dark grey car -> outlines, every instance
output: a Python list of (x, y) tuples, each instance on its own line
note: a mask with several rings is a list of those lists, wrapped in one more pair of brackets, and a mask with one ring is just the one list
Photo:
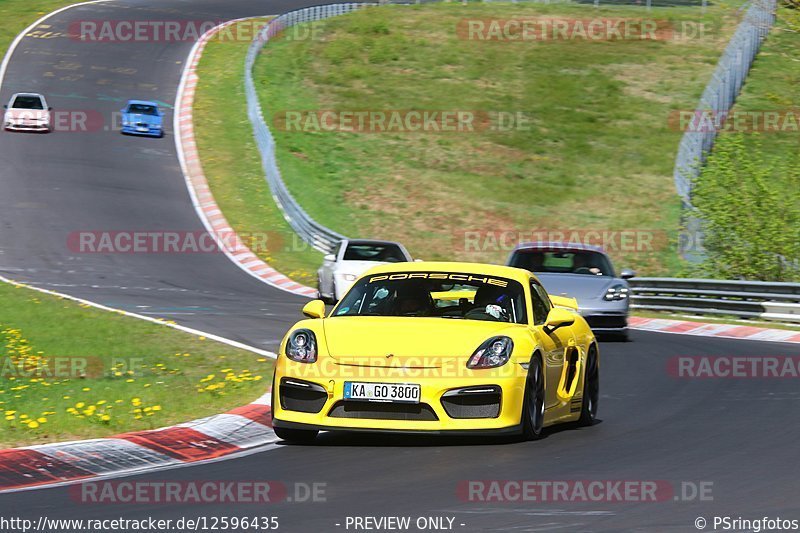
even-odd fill
[(610, 333), (627, 339), (627, 320), (629, 312), (629, 286), (626, 280), (633, 277), (635, 273), (630, 270), (624, 270), (617, 276), (609, 258), (601, 248), (585, 245), (556, 242), (521, 243), (510, 254), (507, 265), (525, 269), (535, 273), (549, 294), (570, 296), (577, 300), (580, 313), (596, 333)]

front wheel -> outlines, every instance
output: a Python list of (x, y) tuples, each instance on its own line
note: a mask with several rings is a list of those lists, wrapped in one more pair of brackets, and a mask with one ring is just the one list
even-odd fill
[(275, 427), (274, 430), (276, 435), (281, 439), (290, 443), (309, 444), (314, 441), (318, 433), (316, 430), (304, 430)]
[(585, 372), (581, 413), (579, 420), (579, 424), (583, 426), (589, 426), (593, 424), (596, 418), (598, 406), (599, 394), (599, 369), (597, 353), (597, 349), (593, 343), (589, 349), (587, 356), (586, 368)]
[(541, 356), (537, 353), (532, 358), (529, 364), (528, 373), (525, 385), (525, 392), (523, 402), (522, 425), (522, 435), (527, 440), (535, 440), (540, 439), (543, 435), (543, 431), (545, 404), (545, 386), (543, 366)]

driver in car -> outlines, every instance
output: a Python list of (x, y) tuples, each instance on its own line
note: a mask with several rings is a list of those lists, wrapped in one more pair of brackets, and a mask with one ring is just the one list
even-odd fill
[(423, 287), (419, 285), (413, 285), (404, 289), (404, 292), (398, 294), (395, 303), (396, 314), (400, 316), (431, 316), (433, 308), (433, 302), (430, 293)]

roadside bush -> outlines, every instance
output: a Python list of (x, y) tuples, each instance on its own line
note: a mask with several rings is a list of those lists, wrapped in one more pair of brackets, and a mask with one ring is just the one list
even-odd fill
[(768, 155), (762, 147), (763, 138), (757, 135), (723, 134), (718, 139), (708, 163), (695, 184), (693, 202), (700, 218), (705, 221), (705, 246), (708, 257), (700, 267), (703, 275), (721, 278), (772, 281), (800, 281), (800, 171), (800, 155)]

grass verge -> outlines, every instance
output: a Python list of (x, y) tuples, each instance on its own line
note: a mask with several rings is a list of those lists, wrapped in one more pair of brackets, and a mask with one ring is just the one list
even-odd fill
[(62, 7), (76, 3), (79, 0), (0, 0), (0, 58), (5, 54), (9, 46), (19, 33), (35, 21), (47, 14)]
[(272, 197), (264, 176), (259, 153), (254, 141), (252, 127), (248, 119), (244, 88), (244, 61), (249, 43), (233, 40), (212, 40), (206, 47), (198, 68), (200, 80), (196, 89), (193, 117), (198, 148), (206, 177), (215, 199), (234, 230), (242, 236), (266, 236), (266, 246), (251, 247), (255, 254), (282, 273), (299, 282), (313, 286), (316, 282), (316, 269), (321, 262), (321, 254), (299, 240), (286, 222)]
[(40, 293), (24, 287), (0, 282), (0, 447), (99, 437), (179, 423), (218, 413), (254, 400), (266, 391), (272, 369), (272, 361), (249, 352), (156, 324), (96, 309), (61, 298)]
[[(569, 5), (453, 4), (385, 6), (327, 20), (309, 33), (314, 39), (280, 39), (267, 45), (255, 68), (263, 108), (275, 131), (280, 168), (291, 191), (313, 218), (347, 235), (401, 240), (415, 256), (431, 259), (503, 262), (509, 249), (490, 240), (467, 242), (466, 232), (476, 230), (489, 237), (505, 230), (524, 235), (534, 230), (634, 230), (658, 237), (653, 250), (610, 250), (619, 266), (631, 266), (647, 276), (674, 273), (680, 268), (672, 240), (679, 223), (679, 206), (671, 175), (681, 132), (668, 124), (671, 110), (693, 109), (737, 21), (729, 7), (716, 5), (703, 16), (698, 8), (643, 9), (628, 7), (589, 8)], [(592, 42), (580, 39), (517, 43), (464, 40), (455, 29), (466, 19), (549, 17), (649, 18), (668, 22), (673, 28), (687, 22), (713, 28), (702, 38)], [(284, 112), (324, 110), (470, 110), (518, 113), (529, 119), (530, 128), (488, 129), (472, 133), (365, 133), (317, 131), (312, 127), (293, 132), (279, 124)]]

